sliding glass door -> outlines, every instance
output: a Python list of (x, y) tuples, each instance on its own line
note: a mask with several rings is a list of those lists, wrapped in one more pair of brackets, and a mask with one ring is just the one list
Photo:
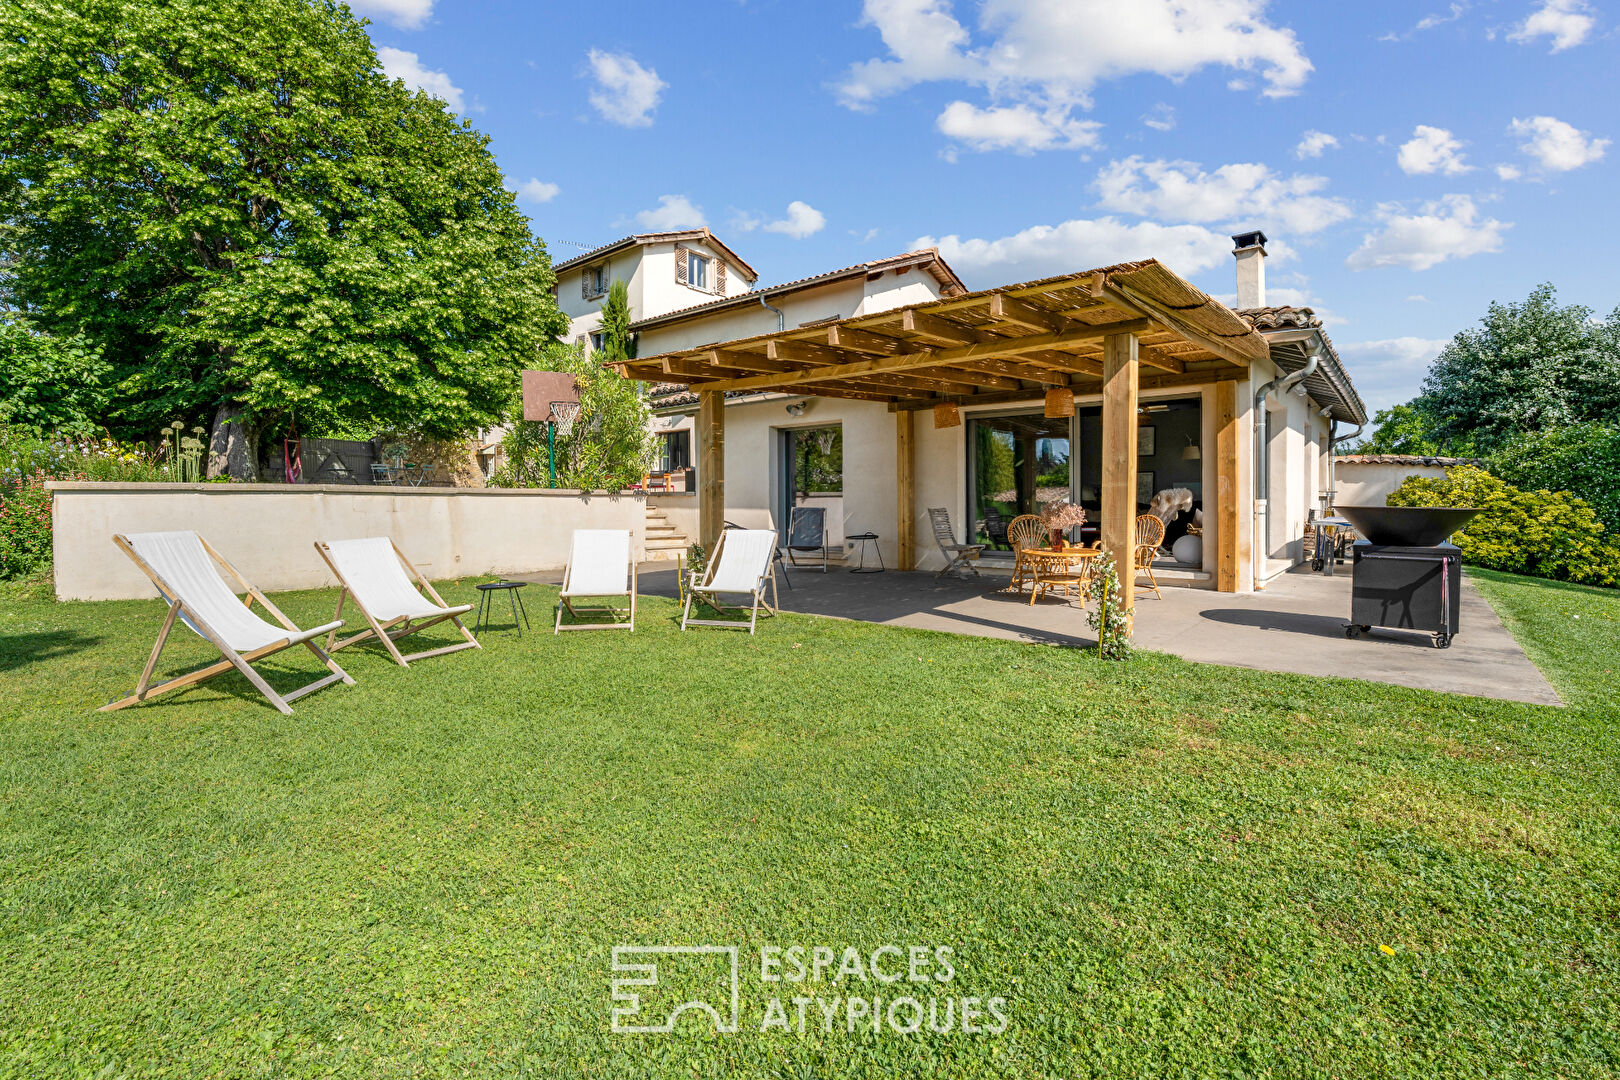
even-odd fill
[(969, 419), (967, 430), (970, 520), (964, 530), (974, 543), (987, 545), (986, 556), (999, 552), (1011, 558), (1006, 528), (1013, 518), (1023, 514), (1038, 514), (1043, 504), (1072, 497), (1071, 474), (1071, 419), (1047, 419), (1040, 410), (976, 416)]

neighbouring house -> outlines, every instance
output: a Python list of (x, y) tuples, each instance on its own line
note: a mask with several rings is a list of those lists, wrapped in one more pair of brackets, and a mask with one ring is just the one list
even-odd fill
[(1410, 477), (1443, 478), (1448, 468), (1465, 465), (1481, 465), (1480, 460), (1471, 458), (1384, 454), (1353, 454), (1337, 456), (1334, 460), (1335, 472), (1335, 504), (1349, 506), (1384, 506), (1388, 495)]
[[(1199, 543), (1180, 547), (1188, 558), (1159, 577), (1230, 592), (1255, 588), (1304, 559), (1303, 528), (1328, 488), (1339, 424), (1360, 429), (1367, 413), (1319, 320), (1309, 308), (1266, 306), (1264, 233), (1236, 236), (1237, 310), (1216, 302), (1153, 259), (970, 293), (936, 250), (911, 252), (767, 288), (743, 288), (755, 272), (705, 230), (627, 238), (559, 265), (560, 298), (588, 346), (605, 288), (617, 276), (629, 282), (638, 356), (621, 370), (648, 383), (667, 468), (694, 464), (699, 491), (652, 499), (701, 541), (712, 542), (727, 517), (767, 509), (782, 528), (795, 505), (824, 505), (834, 545), (855, 533), (874, 532), (887, 565), (923, 569), (944, 565), (928, 529), (928, 509), (946, 508), (958, 538), (986, 545), (985, 562), (1011, 562), (1006, 523), (1061, 496), (1088, 508), (1088, 537), (1125, 556), (1137, 516), (1158, 490), (1187, 488), (1195, 508), (1172, 522), (1170, 539), (1198, 528)], [(693, 258), (704, 258), (708, 298), (692, 282)], [(710, 273), (717, 263), (727, 266), (724, 287)]]

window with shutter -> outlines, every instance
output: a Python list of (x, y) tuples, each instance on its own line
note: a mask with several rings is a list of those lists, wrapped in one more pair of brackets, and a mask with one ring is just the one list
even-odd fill
[(714, 285), (714, 291), (717, 296), (724, 296), (726, 288), (726, 263), (718, 258), (715, 262)]
[(589, 268), (581, 271), (581, 277), (582, 299), (588, 300), (592, 298), (591, 285), (591, 273)]
[(688, 260), (689, 254), (687, 249), (677, 246), (675, 250), (675, 279), (678, 284), (684, 285), (688, 283)]

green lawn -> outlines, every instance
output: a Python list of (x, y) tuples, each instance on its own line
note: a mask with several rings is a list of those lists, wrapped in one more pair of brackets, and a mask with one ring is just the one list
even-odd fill
[[(396, 669), (374, 651), (341, 655), (358, 685), (319, 691), (282, 718), (235, 676), (164, 702), (100, 716), (92, 709), (131, 686), (161, 615), (157, 602), (54, 604), (15, 593), (0, 601), (0, 1076), (1002, 1077), (1595, 1077), (1620, 1071), (1620, 737), (1612, 704), (1617, 594), (1479, 575), (1574, 707), (1539, 708), (1368, 684), (1215, 668), (1148, 654), (1120, 667), (1070, 650), (794, 616), (767, 621), (758, 635), (676, 631), (674, 603), (646, 599), (637, 632), (549, 635), (548, 590), (528, 589), (535, 634), (486, 634), (487, 647)], [(672, 1035), (612, 1033), (611, 948), (631, 943), (740, 945), (742, 1031), (718, 1036), (689, 1016)], [(759, 1031), (770, 996), (891, 997), (1005, 997), (1005, 1032), (945, 1035), (826, 1031), (814, 1005), (805, 1032)], [(950, 983), (761, 983), (756, 955), (763, 945), (950, 946)], [(276, 597), (302, 623), (329, 617), (332, 593)], [(272, 681), (288, 688), (311, 678), (313, 660), (284, 653)], [(208, 654), (188, 633), (168, 658), (176, 669)]]

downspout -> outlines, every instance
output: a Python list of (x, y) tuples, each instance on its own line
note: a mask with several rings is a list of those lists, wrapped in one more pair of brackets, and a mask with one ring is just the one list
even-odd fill
[(1299, 370), (1266, 383), (1255, 391), (1253, 406), (1253, 440), (1255, 444), (1255, 486), (1253, 532), (1251, 537), (1253, 586), (1256, 591), (1262, 590), (1269, 516), (1267, 493), (1269, 492), (1269, 458), (1264, 438), (1265, 399), (1274, 392), (1285, 393), (1297, 386), (1315, 372), (1320, 362), (1322, 347), (1319, 341), (1312, 346), (1306, 364)]
[(778, 322), (778, 332), (785, 330), (785, 314), (781, 309), (769, 304), (762, 294), (759, 299), (762, 307), (775, 312)]
[(1354, 430), (1342, 436), (1336, 434), (1337, 421), (1333, 421), (1330, 427), (1329, 460), (1329, 508), (1333, 510), (1336, 506), (1337, 491), (1336, 486), (1336, 448), (1338, 444), (1358, 437), (1364, 429), (1365, 423), (1358, 424)]

